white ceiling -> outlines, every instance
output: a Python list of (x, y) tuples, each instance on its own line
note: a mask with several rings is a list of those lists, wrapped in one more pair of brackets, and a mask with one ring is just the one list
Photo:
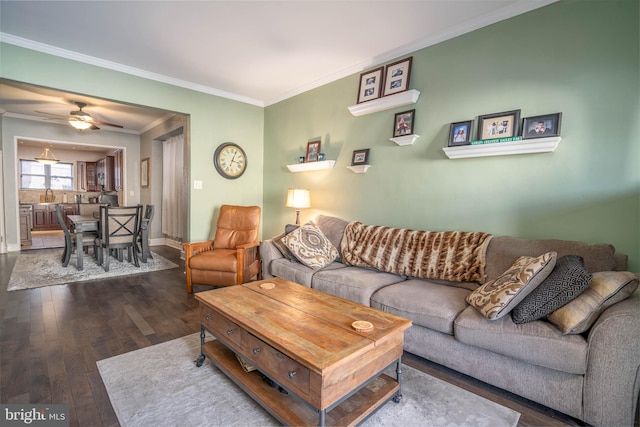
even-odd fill
[[(261, 106), (266, 106), (343, 77), (369, 69), (422, 48), (551, 3), (556, 0), (520, 0), (318, 1), (15, 1), (1, 0), (0, 5), (0, 41), (156, 80)], [(86, 98), (88, 113), (98, 115), (98, 103)], [(117, 120), (105, 109), (101, 120), (111, 122)], [(62, 95), (68, 108), (76, 98)], [(15, 114), (27, 114), (27, 109), (23, 108)], [(0, 108), (8, 109), (0, 98)], [(21, 104), (15, 101), (14, 110)]]

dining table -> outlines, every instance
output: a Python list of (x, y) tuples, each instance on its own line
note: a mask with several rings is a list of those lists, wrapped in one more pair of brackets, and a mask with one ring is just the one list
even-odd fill
[[(84, 232), (95, 231), (99, 231), (99, 218), (92, 215), (68, 215), (67, 217), (71, 228), (75, 230), (74, 236), (75, 236), (77, 252), (77, 270), (83, 270), (83, 258), (82, 241)], [(68, 251), (72, 251), (73, 248), (64, 248)]]

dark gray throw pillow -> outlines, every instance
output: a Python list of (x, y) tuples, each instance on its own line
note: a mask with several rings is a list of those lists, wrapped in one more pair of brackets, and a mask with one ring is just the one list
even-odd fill
[(284, 237), (299, 227), (298, 225), (288, 224), (285, 227), (285, 231), (277, 236), (273, 237), (272, 242), (283, 256), (291, 261), (298, 262), (297, 258), (295, 257), (287, 247), (282, 240)]
[(559, 257), (554, 268), (547, 278), (518, 304), (512, 311), (512, 318), (514, 323), (519, 324), (526, 323), (543, 318), (571, 301), (577, 297), (588, 288), (593, 276), (585, 269), (583, 258), (575, 255)]

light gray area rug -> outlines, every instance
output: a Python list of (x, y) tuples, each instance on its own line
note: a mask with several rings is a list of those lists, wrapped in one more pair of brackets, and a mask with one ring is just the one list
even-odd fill
[[(231, 381), (208, 360), (201, 368), (196, 367), (194, 361), (200, 353), (198, 333), (96, 362), (113, 407), (122, 427), (147, 426), (275, 426), (279, 423)], [(403, 366), (402, 399), (400, 403), (389, 402), (363, 423), (366, 427), (411, 426), (420, 425), (434, 427), (444, 426), (495, 427), (517, 425), (520, 414), (510, 409), (497, 404), (407, 366)]]
[(8, 285), (8, 290), (11, 291), (36, 288), (41, 287), (127, 275), (143, 273), (174, 268), (178, 267), (178, 265), (152, 252), (153, 259), (149, 258), (147, 263), (140, 262), (139, 268), (128, 262), (126, 255), (123, 263), (111, 258), (109, 272), (105, 272), (104, 268), (98, 265), (92, 255), (85, 255), (83, 261), (83, 271), (77, 271), (77, 259), (74, 252), (67, 267), (63, 267), (61, 262), (62, 248), (60, 252), (38, 251), (31, 253), (21, 253), (16, 260)]

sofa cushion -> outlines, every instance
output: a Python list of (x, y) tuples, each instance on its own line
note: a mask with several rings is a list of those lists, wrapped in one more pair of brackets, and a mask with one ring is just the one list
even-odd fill
[(371, 307), (412, 320), (413, 324), (451, 335), (453, 334), (453, 322), (460, 313), (468, 307), (465, 298), (471, 291), (463, 288), (439, 285), (428, 280), (410, 279), (403, 282), (384, 287), (373, 294), (371, 298)]
[(316, 272), (320, 271), (343, 268), (345, 267), (343, 264), (333, 263), (327, 266), (322, 270), (315, 270), (299, 262), (294, 262), (284, 258), (279, 258), (273, 260), (270, 264), (270, 269), (273, 276), (279, 277), (308, 287), (312, 287), (312, 278)]
[(337, 249), (331, 243), (317, 226), (311, 221), (286, 235), (281, 239), (291, 252), (299, 261), (307, 266), (317, 270), (329, 264), (335, 260), (338, 254)]
[(287, 235), (299, 227), (298, 225), (289, 224), (285, 226), (285, 231), (282, 233), (276, 236), (271, 239), (274, 245), (282, 255), (292, 261), (297, 261), (296, 257), (293, 254), (287, 247), (282, 239)]
[(582, 375), (586, 373), (588, 345), (585, 338), (580, 335), (564, 335), (554, 326), (545, 320), (540, 320), (520, 325), (514, 324), (509, 315), (494, 321), (489, 321), (470, 306), (456, 319), (454, 327), (455, 336), (460, 342), (537, 365), (569, 373)]
[(522, 256), (530, 256), (535, 257), (547, 252), (556, 252), (559, 258), (566, 255), (576, 255), (583, 258), (586, 269), (592, 273), (599, 271), (608, 271), (613, 270), (616, 264), (615, 249), (611, 244), (592, 244), (580, 242), (560, 240), (529, 240), (506, 236), (497, 236), (492, 239), (487, 250), (487, 265), (485, 270), (488, 280), (494, 279), (500, 275), (518, 258)]
[(582, 293), (590, 284), (592, 276), (585, 268), (581, 256), (569, 255), (558, 259), (553, 270), (546, 279), (519, 303), (512, 311), (512, 318), (515, 324), (525, 323), (540, 319), (566, 304)]
[(630, 296), (638, 287), (638, 276), (630, 272), (598, 272), (594, 273), (589, 287), (578, 297), (549, 315), (548, 320), (555, 325), (565, 334), (579, 334), (585, 332), (589, 329), (604, 310)]
[(338, 250), (338, 256), (336, 259), (337, 262), (342, 262), (342, 255), (340, 251), (341, 243), (344, 233), (345, 228), (349, 222), (343, 219), (337, 217), (322, 215), (318, 215), (314, 221), (323, 233)]
[(517, 259), (512, 266), (499, 277), (481, 286), (470, 294), (466, 299), (469, 304), (475, 308), (488, 319), (497, 319), (508, 313), (549, 275), (555, 265), (556, 259), (556, 252), (549, 252), (535, 258), (524, 256)]
[(379, 289), (385, 286), (406, 280), (405, 277), (389, 273), (379, 272), (375, 270), (346, 266), (342, 264), (344, 268), (336, 269), (330, 269), (326, 268), (318, 271), (312, 278), (312, 287), (323, 292), (353, 301), (368, 306), (370, 305), (370, 299), (372, 294)]

